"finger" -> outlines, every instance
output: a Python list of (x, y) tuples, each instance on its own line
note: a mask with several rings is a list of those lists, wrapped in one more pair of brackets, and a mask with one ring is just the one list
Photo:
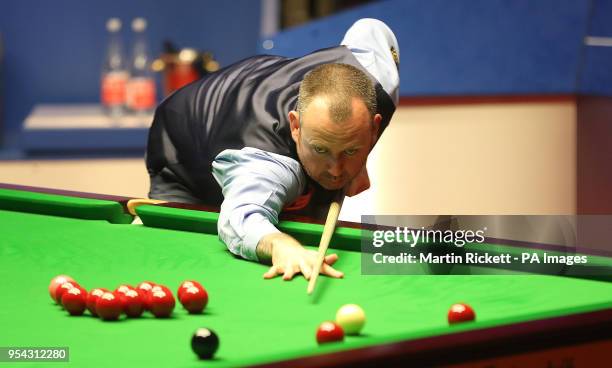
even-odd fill
[(325, 263), (329, 265), (333, 265), (338, 259), (338, 255), (336, 254), (330, 254), (325, 257)]
[(343, 278), (343, 273), (335, 269), (329, 265), (324, 263), (322, 266), (321, 272), (326, 275), (336, 278)]
[(300, 270), (306, 279), (309, 280), (311, 276), (312, 272), (312, 268), (303, 260), (301, 260), (300, 263)]
[(278, 267), (274, 265), (270, 267), (267, 272), (265, 272), (263, 276), (265, 280), (266, 279), (269, 279), (274, 278), (278, 273), (279, 275)]
[(294, 276), (296, 272), (296, 270), (295, 268), (290, 266), (291, 265), (287, 265), (285, 268), (285, 271), (283, 275), (283, 280), (287, 281), (292, 279)]

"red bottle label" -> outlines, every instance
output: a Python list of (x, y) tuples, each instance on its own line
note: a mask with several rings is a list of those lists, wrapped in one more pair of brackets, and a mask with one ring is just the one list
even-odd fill
[(126, 99), (126, 89), (127, 73), (123, 72), (111, 72), (102, 76), (101, 89), (101, 96), (102, 104), (106, 106), (115, 106), (124, 104)]
[(154, 80), (151, 78), (135, 78), (128, 81), (127, 88), (127, 97), (126, 95), (128, 109), (136, 110), (148, 110), (154, 108), (156, 101), (156, 89)]

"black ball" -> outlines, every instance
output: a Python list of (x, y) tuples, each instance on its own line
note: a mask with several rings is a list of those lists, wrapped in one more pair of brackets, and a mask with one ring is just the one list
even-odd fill
[(197, 354), (200, 359), (211, 359), (217, 350), (219, 346), (219, 339), (215, 332), (207, 328), (199, 328), (193, 335), (191, 341), (191, 347), (195, 354)]

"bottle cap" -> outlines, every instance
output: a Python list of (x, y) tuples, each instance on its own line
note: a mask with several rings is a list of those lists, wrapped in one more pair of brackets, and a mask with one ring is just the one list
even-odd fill
[(109, 32), (116, 32), (120, 30), (121, 28), (121, 23), (120, 19), (116, 18), (111, 18), (107, 20), (106, 27)]
[(132, 24), (132, 30), (135, 32), (142, 32), (146, 29), (147, 23), (145, 19), (140, 17), (133, 19)]
[(198, 54), (196, 50), (192, 48), (184, 48), (179, 52), (178, 57), (179, 60), (184, 63), (191, 63), (197, 58)]

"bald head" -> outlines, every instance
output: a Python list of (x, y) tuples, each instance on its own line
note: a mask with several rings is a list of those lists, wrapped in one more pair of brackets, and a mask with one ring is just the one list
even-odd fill
[(343, 122), (347, 120), (352, 116), (353, 110), (353, 100), (356, 98), (363, 101), (371, 119), (376, 113), (376, 93), (372, 82), (366, 74), (359, 69), (347, 64), (324, 64), (314, 69), (306, 75), (300, 86), (298, 98), (298, 105), (297, 110), (303, 117), (308, 107), (315, 99), (320, 100), (325, 100), (328, 110), (329, 118), (335, 123)]

